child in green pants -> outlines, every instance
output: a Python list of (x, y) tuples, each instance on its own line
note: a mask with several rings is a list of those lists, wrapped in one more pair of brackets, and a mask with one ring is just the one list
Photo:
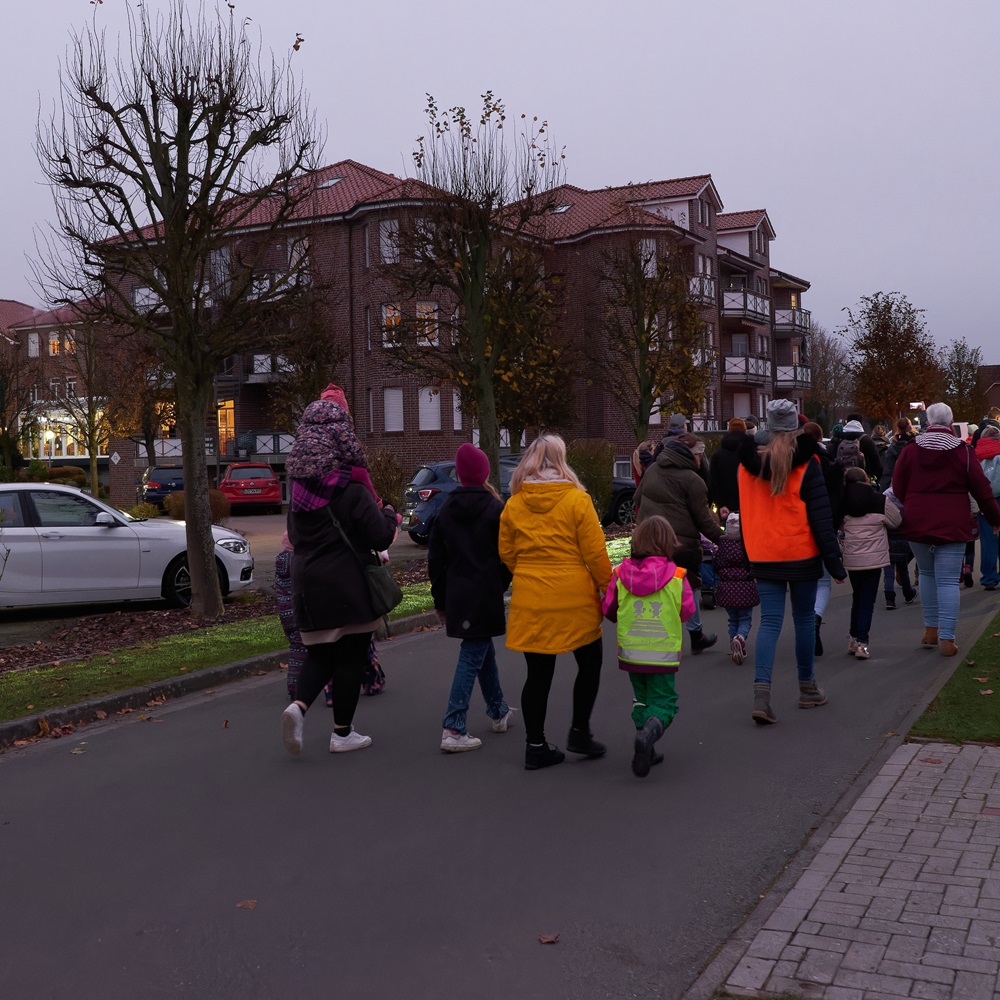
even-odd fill
[(654, 746), (676, 714), (677, 700), (674, 678), (680, 663), (683, 632), (681, 626), (695, 611), (694, 594), (683, 570), (672, 561), (679, 544), (674, 530), (666, 519), (657, 515), (641, 521), (633, 533), (630, 556), (615, 569), (602, 605), (605, 616), (616, 622), (619, 666), (628, 672), (634, 693), (632, 716), (636, 729), (632, 770), (637, 777), (647, 777), (652, 764), (662, 761), (662, 755), (655, 753)]

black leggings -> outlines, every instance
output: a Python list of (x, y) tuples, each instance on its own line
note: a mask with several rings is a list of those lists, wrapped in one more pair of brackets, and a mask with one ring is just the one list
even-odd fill
[(372, 632), (343, 635), (337, 642), (308, 645), (306, 659), (299, 676), (296, 688), (296, 699), (309, 707), (329, 681), (331, 683), (333, 712), (335, 728), (350, 728), (359, 699), (362, 678), (367, 661), (368, 648)]
[[(556, 655), (526, 652), (527, 676), (521, 695), (521, 705), (525, 723), (527, 743), (537, 744), (545, 742), (544, 730), (548, 696), (554, 674)], [(599, 638), (573, 652), (578, 669), (573, 691), (573, 728), (588, 731), (590, 718), (599, 688), (603, 646), (603, 639)]]

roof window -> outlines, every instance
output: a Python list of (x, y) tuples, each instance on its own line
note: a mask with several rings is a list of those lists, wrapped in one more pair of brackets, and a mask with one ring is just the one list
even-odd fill
[(319, 185), (320, 189), (330, 188), (341, 182), (345, 178), (342, 176), (337, 176), (328, 179)]
[(552, 210), (552, 214), (561, 214), (566, 212), (572, 207), (572, 203), (565, 203), (556, 206)]

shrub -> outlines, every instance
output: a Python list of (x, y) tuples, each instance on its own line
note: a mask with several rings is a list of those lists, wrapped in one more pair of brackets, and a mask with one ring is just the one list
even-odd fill
[(599, 517), (603, 519), (605, 513), (610, 505), (613, 489), (612, 484), (615, 450), (612, 444), (604, 439), (576, 439), (567, 444), (567, 458), (570, 465), (576, 473), (592, 498)]
[[(231, 515), (231, 502), (221, 491), (214, 489), (209, 489), (208, 493), (211, 511), (212, 523), (219, 524), (225, 518)], [(185, 491), (178, 491), (167, 496), (164, 500), (164, 511), (168, 517), (179, 520), (185, 520)]]
[(40, 459), (32, 459), (28, 464), (25, 476), (28, 481), (45, 481), (49, 475), (49, 469)]
[(82, 486), (87, 482), (87, 475), (84, 469), (76, 466), (51, 466), (48, 471), (48, 475), (49, 481), (60, 481), (68, 484)]
[(145, 502), (141, 502), (126, 511), (134, 518), (144, 519), (155, 518), (160, 516), (160, 509), (154, 504)]
[(370, 477), (375, 490), (385, 503), (399, 511), (403, 505), (404, 477), (401, 462), (397, 454), (389, 449), (377, 448), (368, 453), (368, 465)]

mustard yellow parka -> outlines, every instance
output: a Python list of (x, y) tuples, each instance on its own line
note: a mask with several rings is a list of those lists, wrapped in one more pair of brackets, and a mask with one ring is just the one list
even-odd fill
[(590, 496), (568, 481), (525, 482), (519, 491), (507, 501), (500, 519), (499, 556), (514, 575), (506, 638), (507, 647), (516, 651), (558, 654), (573, 651), (598, 639), (602, 632), (601, 599), (611, 578), (612, 568), (607, 553), (603, 531)]

